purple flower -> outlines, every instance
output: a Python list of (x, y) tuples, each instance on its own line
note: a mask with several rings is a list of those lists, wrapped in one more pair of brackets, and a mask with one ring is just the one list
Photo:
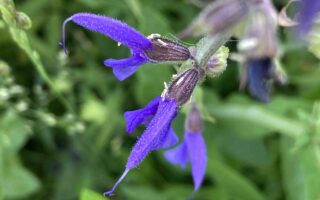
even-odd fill
[(300, 12), (298, 16), (299, 26), (299, 30), (301, 35), (304, 35), (309, 32), (309, 31), (312, 27), (315, 19), (319, 14), (320, 10), (320, 1), (318, 0), (303, 0), (299, 3), (301, 3), (300, 8)]
[(103, 34), (126, 46), (130, 49), (131, 57), (123, 59), (107, 59), (104, 61), (104, 65), (113, 68), (113, 73), (119, 80), (123, 80), (129, 77), (136, 71), (138, 67), (146, 63), (173, 62), (179, 62), (184, 61), (190, 58), (190, 54), (188, 48), (181, 44), (171, 40), (164, 38), (157, 34), (154, 34), (147, 38), (136, 30), (121, 21), (104, 16), (86, 13), (78, 13), (73, 15), (64, 21), (62, 28), (63, 39), (61, 44), (67, 53), (65, 45), (65, 27), (68, 22), (71, 21), (89, 30)]
[(130, 170), (138, 166), (149, 153), (160, 148), (170, 148), (178, 142), (178, 138), (171, 127), (172, 122), (178, 113), (179, 107), (186, 103), (190, 97), (199, 79), (202, 76), (201, 69), (194, 68), (184, 72), (173, 80), (169, 87), (164, 92), (163, 96), (154, 98), (148, 105), (141, 109), (127, 112), (124, 115), (127, 125), (126, 129), (130, 134), (135, 130), (137, 126), (142, 125), (147, 127), (133, 148), (128, 159), (125, 170), (122, 175), (110, 191), (106, 191), (105, 195), (111, 196), (118, 185), (125, 177)]
[(142, 161), (149, 153), (151, 151), (156, 150), (160, 148), (166, 148), (170, 147), (174, 145), (178, 142), (178, 138), (171, 127), (172, 120), (176, 117), (178, 110), (178, 105), (174, 99), (170, 100), (162, 100), (161, 97), (157, 97), (151, 101), (145, 108), (134, 111), (130, 111), (125, 113), (125, 118), (127, 122), (127, 130), (130, 134), (138, 125), (143, 124), (147, 121), (151, 122), (147, 123), (147, 128), (138, 140), (131, 152), (127, 162), (125, 170), (123, 174), (110, 191), (109, 191), (104, 194), (110, 196), (114, 191), (118, 185), (124, 178), (129, 171), (139, 165)]
[(260, 0), (251, 5), (251, 12), (244, 28), (244, 31), (238, 46), (239, 51), (243, 54), (246, 66), (246, 71), (245, 76), (242, 80), (240, 87), (242, 87), (247, 84), (249, 91), (253, 97), (263, 102), (268, 102), (270, 99), (270, 93), (271, 79), (277, 80), (277, 73), (273, 64), (273, 61), (276, 57), (279, 51), (277, 35), (277, 12), (270, 0), (266, 0), (260, 1)]
[(263, 102), (268, 102), (270, 99), (270, 86), (268, 83), (272, 77), (271, 78), (272, 69), (273, 71), (273, 66), (272, 62), (270, 58), (266, 57), (266, 58), (251, 59), (247, 61), (248, 67), (247, 71), (248, 83), (249, 90), (252, 96)]
[(186, 127), (184, 139), (183, 143), (177, 147), (169, 151), (165, 152), (165, 156), (168, 161), (173, 164), (178, 164), (184, 169), (189, 161), (192, 166), (192, 173), (194, 184), (195, 191), (199, 189), (203, 181), (207, 162), (206, 147), (204, 140), (202, 136), (203, 125), (200, 114), (198, 110), (195, 106), (192, 106), (187, 118), (186, 123)]

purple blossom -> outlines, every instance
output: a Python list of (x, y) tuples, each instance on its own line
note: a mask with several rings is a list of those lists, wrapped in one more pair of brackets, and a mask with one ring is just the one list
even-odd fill
[(172, 120), (176, 117), (178, 110), (178, 106), (175, 100), (163, 100), (159, 97), (154, 98), (145, 108), (134, 111), (130, 111), (125, 113), (125, 118), (127, 122), (127, 128), (128, 132), (132, 132), (138, 125), (143, 124), (143, 122), (148, 121), (152, 118), (150, 122), (151, 123), (147, 123), (147, 128), (138, 140), (131, 152), (127, 162), (125, 170), (123, 174), (110, 191), (108, 191), (104, 194), (110, 196), (114, 191), (118, 185), (125, 177), (128, 172), (132, 169), (139, 165), (146, 156), (152, 151), (156, 150), (160, 148), (166, 148), (170, 147), (174, 145), (178, 142), (178, 138), (171, 127)]
[(118, 20), (105, 16), (86, 13), (78, 13), (73, 15), (64, 21), (62, 28), (63, 39), (61, 44), (67, 53), (65, 42), (65, 27), (67, 23), (71, 21), (89, 30), (103, 34), (126, 46), (130, 49), (131, 57), (122, 59), (107, 59), (104, 61), (104, 65), (113, 68), (114, 75), (120, 80), (124, 80), (133, 74), (137, 69), (140, 66), (147, 63), (170, 62), (179, 62), (184, 61), (190, 58), (190, 54), (188, 48), (179, 43), (164, 38), (156, 34), (146, 37), (130, 26)]
[(141, 109), (126, 112), (124, 115), (127, 125), (126, 129), (130, 134), (135, 130), (137, 126), (142, 125), (146, 126), (146, 129), (134, 146), (130, 154), (124, 171), (122, 175), (110, 191), (106, 191), (105, 195), (111, 195), (119, 184), (125, 177), (130, 170), (138, 166), (150, 152), (162, 148), (170, 148), (178, 142), (178, 138), (171, 127), (172, 122), (178, 113), (179, 107), (186, 103), (190, 97), (198, 81), (202, 74), (200, 72), (201, 70), (197, 68), (193, 68), (184, 72), (175, 78), (167, 89), (165, 89), (163, 96), (154, 98), (148, 105)]
[(270, 93), (271, 79), (276, 79), (276, 73), (274, 68), (273, 61), (276, 57), (279, 51), (277, 35), (277, 12), (270, 0), (264, 0), (262, 1), (257, 1), (252, 5), (251, 12), (244, 28), (244, 31), (238, 46), (239, 51), (243, 54), (246, 66), (246, 70), (245, 76), (242, 80), (241, 87), (247, 84), (249, 91), (253, 97), (263, 102), (268, 102), (270, 99)]
[(249, 90), (252, 96), (263, 102), (268, 102), (270, 99), (270, 88), (268, 83), (271, 78), (272, 78), (271, 75), (273, 66), (272, 62), (270, 58), (266, 57), (266, 58), (251, 59), (247, 61), (248, 67), (247, 71), (248, 83)]
[(318, 0), (303, 0), (299, 3), (301, 3), (300, 8), (300, 12), (298, 16), (299, 26), (299, 30), (301, 35), (305, 35), (312, 27), (315, 19), (319, 14), (320, 10), (320, 1)]
[(207, 161), (206, 146), (204, 140), (202, 136), (203, 125), (200, 114), (198, 110), (195, 106), (192, 106), (187, 118), (186, 123), (186, 128), (183, 143), (177, 147), (169, 151), (165, 152), (165, 156), (168, 161), (173, 164), (178, 164), (184, 169), (189, 161), (192, 166), (192, 173), (194, 184), (195, 191), (199, 189), (202, 183), (204, 178)]

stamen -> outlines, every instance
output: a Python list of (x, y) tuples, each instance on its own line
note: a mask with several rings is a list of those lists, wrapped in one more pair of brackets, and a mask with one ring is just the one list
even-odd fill
[(62, 46), (66, 55), (68, 54), (68, 49), (67, 51), (65, 39), (66, 38), (65, 35), (65, 28), (66, 24), (70, 21), (72, 21), (72, 17), (71, 17), (67, 19), (63, 22), (62, 29), (62, 42), (59, 42), (59, 45)]
[(121, 182), (123, 180), (130, 170), (131, 169), (125, 169), (125, 170), (121, 176), (118, 180), (114, 185), (111, 190), (108, 191), (104, 193), (104, 196), (113, 196), (113, 193), (114, 191)]
[(157, 39), (157, 40), (161, 45), (165, 46), (169, 45), (160, 39)]
[(148, 39), (152, 39), (161, 37), (161, 35), (157, 33), (152, 33), (154, 34), (149, 34), (151, 35), (147, 36)]
[(164, 101), (165, 99), (168, 88), (168, 86), (166, 82), (164, 82), (164, 89), (161, 95), (162, 100)]

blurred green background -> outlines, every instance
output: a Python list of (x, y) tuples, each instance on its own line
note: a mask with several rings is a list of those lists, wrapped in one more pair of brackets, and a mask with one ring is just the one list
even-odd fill
[[(64, 19), (77, 12), (90, 12), (107, 15), (122, 20), (136, 28), (144, 34), (159, 33), (165, 36), (172, 37), (191, 22), (201, 10), (187, 0), (74, 0), (70, 1), (54, 0), (17, 0), (14, 5), (12, 0), (0, 0), (0, 190), (0, 199), (104, 200), (101, 194), (112, 186), (121, 174), (132, 146), (143, 129), (141, 128), (132, 135), (126, 134), (123, 112), (140, 108), (163, 91), (163, 81), (169, 81), (174, 71), (170, 65), (157, 65), (141, 67), (135, 75), (124, 81), (120, 82), (114, 77), (110, 69), (103, 66), (103, 59), (108, 58), (123, 58), (130, 54), (128, 50), (105, 36), (91, 32), (71, 23), (67, 25), (67, 46), (70, 52), (67, 57), (58, 43), (61, 39), (61, 26)], [(279, 31), (281, 41), (282, 55), (281, 62), (289, 77), (289, 84), (284, 86), (275, 85), (271, 104), (264, 104), (254, 101), (247, 93), (238, 91), (239, 77), (237, 63), (230, 60), (226, 72), (219, 78), (207, 80), (201, 88), (204, 111), (216, 121), (207, 120), (204, 135), (208, 150), (208, 164), (206, 176), (201, 190), (195, 195), (194, 199), (205, 200), (283, 200), (320, 200), (320, 106), (317, 102), (320, 98), (319, 37), (311, 37), (311, 50), (294, 37), (293, 30), (286, 28)], [(110, 199), (149, 200), (173, 200), (186, 199), (194, 188), (189, 166), (185, 172), (176, 166), (170, 165), (163, 157), (163, 150), (150, 154), (137, 169), (132, 170), (116, 191), (116, 195)], [(182, 112), (173, 124), (176, 130), (182, 140), (184, 115)], [(237, 41), (233, 40), (226, 44), (233, 52)], [(288, 2), (279, 0), (274, 2), (279, 9)], [(185, 41), (194, 45), (197, 39)]]

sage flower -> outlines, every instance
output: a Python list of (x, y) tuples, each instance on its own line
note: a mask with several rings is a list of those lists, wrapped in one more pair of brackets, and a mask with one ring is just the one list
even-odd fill
[(160, 148), (167, 148), (171, 147), (177, 143), (178, 139), (171, 126), (172, 121), (174, 120), (178, 113), (179, 107), (185, 104), (189, 100), (196, 85), (203, 74), (199, 68), (192, 68), (178, 75), (164, 91), (163, 96), (154, 98), (146, 107), (138, 110), (126, 112), (124, 115), (127, 125), (126, 129), (130, 134), (139, 125), (145, 125), (147, 128), (135, 144), (130, 154), (124, 171), (122, 175), (110, 191), (106, 191), (105, 195), (109, 196), (113, 194), (114, 191), (121, 181), (124, 179), (128, 172), (139, 165), (151, 151), (157, 150)]
[(202, 183), (204, 178), (207, 161), (206, 147), (205, 142), (202, 136), (203, 128), (203, 123), (199, 111), (195, 105), (193, 105), (190, 110), (187, 117), (185, 127), (186, 125), (184, 137), (184, 141), (177, 147), (169, 151), (165, 152), (165, 157), (170, 163), (174, 164), (178, 164), (184, 169), (189, 161), (192, 167), (192, 173), (194, 184), (194, 189), (197, 191), (200, 187)]
[(122, 59), (107, 59), (103, 62), (105, 66), (112, 67), (114, 75), (120, 80), (124, 80), (133, 74), (137, 69), (140, 66), (147, 63), (180, 62), (190, 59), (190, 53), (187, 47), (175, 41), (163, 37), (158, 34), (153, 34), (148, 37), (146, 37), (130, 26), (118, 20), (105, 16), (87, 13), (77, 13), (65, 20), (62, 27), (62, 40), (61, 44), (66, 53), (65, 32), (65, 27), (67, 23), (71, 21), (89, 30), (103, 34), (122, 44), (130, 49), (131, 57)]
[[(246, 66), (246, 80), (241, 80), (248, 85), (248, 88), (251, 95), (260, 101), (264, 102), (268, 102), (270, 98), (270, 81), (277, 76), (272, 76), (271, 73), (275, 72), (274, 66), (273, 62), (279, 52), (277, 33), (277, 13), (271, 1), (269, 0), (264, 0), (262, 1), (257, 1), (251, 8), (251, 12), (245, 24), (243, 33), (238, 44), (238, 48), (244, 58)], [(245, 85), (243, 82), (239, 85)]]

